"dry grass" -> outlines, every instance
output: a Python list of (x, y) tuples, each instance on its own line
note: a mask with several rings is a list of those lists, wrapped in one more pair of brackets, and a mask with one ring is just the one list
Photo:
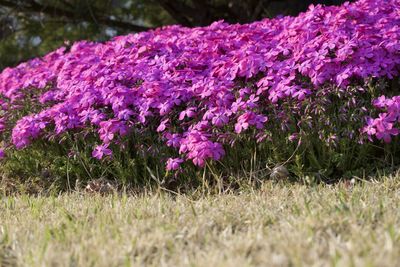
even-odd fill
[(0, 266), (136, 266), (140, 265), (159, 266), (396, 266), (400, 259), (400, 178), (386, 178), (378, 183), (360, 183), (351, 188), (346, 184), (311, 186), (271, 182), (267, 182), (257, 191), (248, 190), (239, 194), (206, 195), (199, 197), (188, 195), (175, 196), (162, 193), (156, 193), (140, 196), (104, 196), (76, 193), (50, 197), (21, 196), (17, 197), (2, 197), (0, 204)]

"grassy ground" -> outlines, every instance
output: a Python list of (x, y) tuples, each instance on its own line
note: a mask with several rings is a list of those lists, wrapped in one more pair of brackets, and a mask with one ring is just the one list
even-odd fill
[(175, 196), (164, 193), (155, 193), (139, 196), (104, 196), (76, 193), (50, 197), (19, 196), (15, 197), (2, 197), (0, 204), (0, 266), (136, 266), (140, 265), (159, 266), (396, 266), (400, 259), (400, 178), (386, 178), (377, 183), (363, 182), (352, 185), (342, 183), (332, 186), (324, 185), (310, 186), (272, 182), (266, 182), (257, 191), (245, 190), (241, 193), (196, 196), (192, 195)]

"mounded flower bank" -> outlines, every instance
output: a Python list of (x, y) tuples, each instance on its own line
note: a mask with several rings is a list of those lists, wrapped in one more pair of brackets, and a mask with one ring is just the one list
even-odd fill
[[(0, 126), (1, 132), (3, 165), (14, 169), (26, 152), (31, 163), (46, 152), (59, 158), (58, 169), (62, 174), (65, 162), (85, 167), (85, 173), (98, 168), (100, 173), (116, 176), (123, 174), (111, 170), (135, 167), (139, 176), (157, 168), (157, 173), (178, 173), (213, 166), (222, 171), (233, 168), (240, 169), (258, 150), (255, 163), (272, 166), (286, 161), (292, 172), (299, 175), (308, 171), (326, 175), (342, 175), (349, 171), (368, 168), (372, 164), (394, 163), (400, 115), (399, 76), (400, 66), (400, 0), (361, 0), (354, 3), (336, 7), (310, 6), (308, 11), (296, 17), (283, 17), (265, 20), (244, 25), (230, 25), (220, 21), (207, 27), (189, 28), (170, 26), (143, 33), (117, 37), (106, 43), (77, 42), (70, 47), (63, 47), (41, 58), (33, 59), (14, 68), (7, 68), (0, 75), (1, 113)], [(37, 168), (50, 168), (39, 164)]]

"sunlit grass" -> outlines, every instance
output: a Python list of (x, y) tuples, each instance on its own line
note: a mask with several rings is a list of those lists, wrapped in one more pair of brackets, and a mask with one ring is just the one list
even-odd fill
[(138, 266), (142, 265), (161, 266), (396, 266), (400, 257), (400, 179), (385, 177), (378, 182), (340, 183), (332, 186), (324, 185), (310, 186), (267, 181), (257, 190), (245, 189), (234, 194), (213, 194), (197, 193), (181, 195), (154, 192), (137, 196), (119, 195), (108, 196), (92, 195), (79, 192), (57, 196), (26, 196), (2, 197), (0, 204), (0, 266)]

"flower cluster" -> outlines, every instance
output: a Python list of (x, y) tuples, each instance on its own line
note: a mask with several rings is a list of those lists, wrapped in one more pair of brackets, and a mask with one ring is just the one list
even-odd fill
[(400, 122), (400, 96), (396, 96), (391, 98), (386, 98), (385, 96), (381, 96), (373, 101), (373, 105), (379, 109), (383, 109), (387, 112), (380, 113), (378, 118), (373, 119), (370, 117), (367, 118), (367, 125), (363, 128), (363, 132), (367, 134), (371, 141), (373, 136), (380, 140), (384, 140), (388, 144), (391, 140), (392, 136), (396, 136), (400, 133), (399, 129), (395, 127), (396, 123)]
[[(6, 132), (3, 143), (22, 149), (38, 138), (46, 139), (74, 130), (92, 129), (99, 138), (99, 144), (87, 144), (94, 147), (93, 156), (99, 159), (112, 155), (110, 144), (116, 144), (133, 130), (146, 128), (150, 131), (157, 131), (162, 141), (168, 146), (175, 148), (179, 156), (168, 160), (167, 169), (176, 170), (183, 161), (190, 160), (196, 165), (204, 167), (206, 160), (219, 160), (225, 155), (224, 145), (231, 141), (232, 136), (243, 134), (251, 129), (261, 135), (272, 118), (270, 114), (288, 101), (302, 103), (321, 88), (346, 90), (349, 85), (360, 84), (370, 78), (392, 78), (398, 76), (400, 68), (400, 0), (360, 0), (354, 3), (346, 3), (340, 7), (310, 6), (309, 10), (296, 17), (282, 17), (241, 25), (232, 25), (219, 21), (207, 27), (189, 28), (178, 26), (170, 26), (146, 32), (117, 37), (106, 43), (78, 42), (69, 47), (63, 47), (41, 58), (33, 59), (14, 68), (7, 68), (0, 75), (0, 92), (1, 100), (0, 131)], [(381, 98), (374, 106), (388, 110), (377, 119), (369, 119), (363, 132), (388, 142), (398, 131), (393, 124), (399, 120), (399, 98), (389, 99)], [(40, 92), (38, 97), (28, 101), (36, 101), (42, 108), (13, 122), (11, 118), (13, 113), (21, 108), (21, 101), (34, 92)]]

